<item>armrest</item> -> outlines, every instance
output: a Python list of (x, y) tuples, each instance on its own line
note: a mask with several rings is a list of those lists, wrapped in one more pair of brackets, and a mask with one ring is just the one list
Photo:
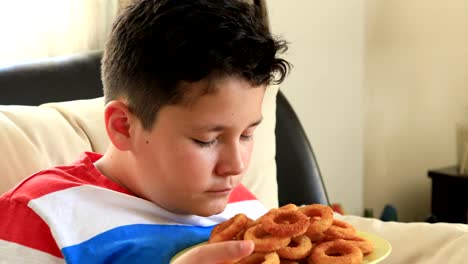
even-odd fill
[(348, 222), (355, 226), (358, 230), (375, 234), (389, 241), (392, 247), (392, 252), (383, 263), (388, 264), (399, 264), (403, 263), (420, 264), (459, 263), (465, 263), (468, 258), (468, 250), (463, 250), (468, 244), (468, 225), (462, 224), (458, 224), (440, 223), (432, 224), (421, 222), (408, 223), (394, 222), (386, 222), (371, 218), (365, 218), (356, 216), (348, 215), (343, 216), (336, 214), (335, 218)]
[(0, 67), (0, 87), (2, 87), (2, 93), (0, 97), (0, 105), (39, 105), (44, 103), (96, 98), (102, 96), (102, 84), (100, 74), (100, 61), (102, 54), (101, 50), (79, 54), (43, 59), (27, 63)]
[(279, 204), (282, 205), (293, 203), (299, 205), (316, 203), (325, 204), (329, 203), (326, 191), (316, 159), (311, 146), (301, 124), (296, 114), (284, 95), (280, 90), (277, 95), (276, 118), (276, 151), (277, 173)]

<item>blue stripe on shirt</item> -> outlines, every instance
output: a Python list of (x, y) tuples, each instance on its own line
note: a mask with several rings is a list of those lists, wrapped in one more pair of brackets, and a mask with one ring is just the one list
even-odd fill
[(79, 244), (63, 248), (62, 252), (67, 263), (123, 263), (127, 264), (138, 263), (168, 263), (175, 254), (188, 247), (208, 240), (211, 231), (214, 226), (205, 227), (174, 225), (164, 225), (137, 224), (118, 227), (105, 232)]

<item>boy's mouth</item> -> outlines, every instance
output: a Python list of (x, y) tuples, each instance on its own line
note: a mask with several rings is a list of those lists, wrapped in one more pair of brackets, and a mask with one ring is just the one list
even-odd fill
[(228, 195), (232, 192), (233, 188), (231, 187), (224, 187), (222, 188), (218, 188), (207, 191), (208, 194), (219, 196), (223, 196)]
[(227, 188), (219, 188), (207, 191), (208, 193), (219, 194), (225, 194), (229, 193), (234, 189), (230, 187), (225, 187)]

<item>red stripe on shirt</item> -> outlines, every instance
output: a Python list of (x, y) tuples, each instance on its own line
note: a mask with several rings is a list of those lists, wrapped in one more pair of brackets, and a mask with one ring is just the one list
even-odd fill
[(242, 201), (253, 200), (257, 200), (257, 199), (244, 185), (240, 184), (234, 189), (229, 198), (228, 203), (233, 203)]
[[(131, 193), (108, 178), (103, 175), (94, 167), (93, 163), (103, 155), (89, 152), (85, 152), (80, 158), (80, 160), (70, 166), (60, 166), (41, 171), (25, 179), (12, 190), (5, 194), (8, 197), (14, 197), (27, 204), (30, 200), (35, 199), (47, 194), (73, 187), (79, 186), (85, 184), (93, 185), (132, 195)], [(16, 190), (20, 190), (17, 194)]]
[(13, 242), (18, 244), (45, 252), (57, 257), (63, 258), (62, 254), (55, 241), (47, 224), (30, 208), (26, 204), (0, 196), (0, 210), (2, 213), (2, 217), (0, 217), (0, 238), (2, 240)]
[(27, 178), (15, 187), (0, 197), (0, 212), (2, 212), (2, 217), (0, 217), (0, 239), (12, 242), (42, 251), (61, 258), (63, 257), (56, 243), (48, 226), (28, 205), (30, 201), (50, 193), (85, 184), (90, 184), (129, 194), (129, 192), (103, 175), (94, 167), (93, 162), (99, 159), (103, 155), (87, 152), (81, 156), (79, 161), (70, 166), (63, 166), (41, 171)]

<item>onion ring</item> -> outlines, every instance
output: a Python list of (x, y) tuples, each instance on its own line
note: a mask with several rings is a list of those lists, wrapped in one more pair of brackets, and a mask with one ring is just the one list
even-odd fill
[(298, 208), (295, 204), (289, 203), (291, 204), (287, 204), (277, 209), (284, 210), (298, 210)]
[(292, 260), (284, 259), (280, 259), (280, 264), (299, 264), (299, 262)]
[(371, 241), (363, 237), (358, 236), (354, 227), (349, 223), (335, 219), (331, 207), (320, 204), (312, 204), (299, 207), (294, 204), (287, 204), (276, 209), (272, 209), (254, 221), (243, 214), (238, 214), (214, 227), (211, 232), (208, 243), (212, 243), (231, 240), (252, 240), (255, 247), (252, 254), (239, 260), (228, 263), (254, 264), (258, 263), (283, 264), (334, 264), (361, 263), (364, 256), (374, 251), (374, 246)]
[(302, 259), (308, 256), (309, 255), (312, 248), (312, 244), (310, 240), (307, 236), (303, 235), (295, 237), (293, 237), (289, 245), (281, 248), (276, 251), (281, 258), (292, 260), (297, 260)]
[(276, 252), (271, 252), (269, 253), (253, 253), (237, 262), (235, 263), (242, 264), (280, 264), (280, 260), (279, 257)]
[(273, 209), (268, 212), (263, 218), (260, 224), (263, 229), (267, 232), (275, 236), (282, 237), (293, 237), (301, 235), (305, 233), (308, 227), (309, 218), (303, 214), (297, 211), (289, 210), (283, 210)]
[(359, 247), (364, 255), (370, 254), (374, 249), (374, 247), (371, 241), (365, 238), (359, 237), (360, 236), (356, 236), (349, 239), (344, 239), (347, 241)]
[(241, 213), (236, 215), (228, 220), (217, 225), (212, 229), (208, 242), (208, 243), (212, 243), (225, 241), (234, 240), (237, 234), (242, 231), (248, 222), (248, 217), (244, 214)]
[(363, 253), (357, 246), (346, 241), (341, 239), (336, 240), (324, 242), (317, 245), (313, 248), (310, 256), (308, 259), (308, 264), (318, 264), (316, 263), (325, 264), (360, 264), (363, 259)]
[(278, 254), (276, 252), (273, 252), (265, 254), (265, 261), (262, 263), (267, 264), (279, 264), (280, 262), (280, 260)]
[(300, 206), (298, 210), (304, 214), (309, 217), (310, 223), (308, 228), (305, 234), (310, 238), (312, 242), (318, 241), (324, 231), (331, 227), (333, 220), (333, 211), (331, 207), (319, 204), (312, 204), (305, 206), (301, 207)]
[(247, 218), (247, 222), (242, 230), (236, 234), (235, 239), (236, 240), (243, 240), (244, 235), (246, 230), (256, 224), (256, 221), (253, 220), (249, 218)]
[(289, 237), (276, 237), (268, 233), (261, 228), (260, 225), (255, 225), (246, 230), (244, 236), (244, 240), (252, 240), (255, 245), (254, 252), (270, 252), (275, 251), (289, 244), (291, 240)]
[(321, 233), (314, 233), (316, 234), (309, 233), (305, 233), (306, 236), (308, 236), (312, 243), (317, 243), (325, 240), (326, 236), (323, 232), (319, 232)]
[(356, 236), (356, 229), (350, 224), (346, 222), (340, 220), (334, 219), (333, 222), (332, 226), (329, 227), (324, 233), (326, 236), (325, 240), (344, 239), (350, 239)]

